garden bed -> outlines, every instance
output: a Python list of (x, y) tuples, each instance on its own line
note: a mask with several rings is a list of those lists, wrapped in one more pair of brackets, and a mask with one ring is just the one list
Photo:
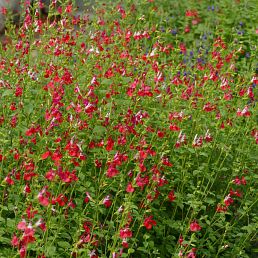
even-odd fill
[(45, 23), (28, 13), (17, 33), (11, 27), (6, 33), (13, 43), (0, 47), (0, 142), (1, 179), (0, 226), (0, 257), (92, 257), (254, 257), (257, 252), (257, 196), (258, 132), (257, 87), (258, 81), (257, 44), (258, 32), (256, 1), (220, 1), (211, 5), (206, 1), (150, 1), (128, 1), (106, 4), (98, 1), (92, 17), (88, 19), (73, 18), (72, 5), (63, 4), (60, 19), (55, 21), (49, 16)]

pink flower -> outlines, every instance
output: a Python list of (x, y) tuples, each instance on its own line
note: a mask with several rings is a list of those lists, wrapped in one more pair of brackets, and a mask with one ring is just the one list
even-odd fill
[(192, 248), (191, 252), (187, 255), (187, 258), (196, 258), (196, 248)]
[(97, 256), (96, 251), (95, 249), (93, 250), (89, 253), (89, 257), (92, 258), (98, 258), (98, 254)]
[(39, 193), (38, 196), (38, 200), (42, 206), (48, 206), (49, 205), (49, 201), (48, 197), (44, 196), (43, 194)]
[(27, 227), (26, 222), (24, 219), (22, 221), (18, 223), (17, 228), (17, 229), (22, 230), (24, 231)]
[(201, 230), (202, 229), (200, 225), (199, 226), (198, 222), (194, 221), (190, 224), (190, 231), (192, 232), (196, 232)]

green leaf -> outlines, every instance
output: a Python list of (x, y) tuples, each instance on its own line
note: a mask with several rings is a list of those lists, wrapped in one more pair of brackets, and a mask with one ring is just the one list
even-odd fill
[(11, 241), (9, 238), (3, 237), (1, 235), (0, 239), (0, 243), (6, 244), (9, 245)]
[(63, 247), (61, 248), (67, 249), (71, 246), (70, 245), (68, 242), (64, 241), (59, 241), (58, 244), (58, 246)]
[(2, 97), (9, 96), (13, 94), (13, 90), (8, 89), (4, 91), (1, 95)]
[(128, 254), (134, 253), (136, 251), (132, 248), (129, 248), (128, 250)]
[(48, 246), (47, 248), (46, 255), (50, 257), (54, 257), (56, 254), (56, 247), (54, 246)]
[(97, 125), (98, 126), (95, 126), (93, 130), (93, 134), (103, 135), (106, 131), (106, 127)]
[(6, 222), (7, 228), (15, 228), (15, 220), (13, 219), (7, 218), (7, 224)]

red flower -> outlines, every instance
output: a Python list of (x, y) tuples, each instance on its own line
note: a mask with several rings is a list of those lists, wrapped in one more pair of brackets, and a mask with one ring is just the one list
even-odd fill
[(38, 197), (38, 200), (42, 206), (48, 206), (50, 202), (49, 200), (50, 194), (50, 192), (46, 191), (46, 187), (44, 187), (39, 193), (37, 197)]
[(185, 15), (187, 17), (197, 17), (198, 16), (198, 12), (195, 10), (186, 10)]
[(126, 192), (131, 193), (133, 193), (135, 189), (133, 188), (135, 187), (133, 187), (131, 182), (129, 182), (126, 189)]
[(127, 241), (125, 240), (123, 240), (122, 243), (123, 248), (129, 248), (129, 245)]
[(172, 131), (180, 131), (180, 127), (179, 127), (175, 124), (170, 124), (169, 129)]
[(89, 193), (87, 192), (86, 191), (86, 196), (84, 200), (84, 203), (88, 203), (91, 199), (91, 197)]
[(227, 211), (227, 207), (220, 204), (218, 204), (216, 210), (218, 213), (225, 213)]
[(243, 175), (241, 180), (237, 175), (236, 178), (232, 181), (237, 185), (243, 185), (241, 184), (246, 185), (246, 181)]
[(207, 130), (205, 136), (204, 135), (204, 139), (206, 142), (210, 142), (214, 139), (213, 138), (209, 132), (209, 130)]
[[(255, 84), (258, 84), (258, 77), (254, 76), (251, 81)], [(257, 35), (258, 33), (257, 34), (258, 29), (257, 28), (256, 33)]]
[(107, 177), (111, 178), (117, 175), (118, 173), (119, 175), (119, 172), (113, 164), (111, 164), (108, 169), (106, 173)]
[(48, 157), (52, 155), (53, 154), (49, 151), (47, 151), (41, 155), (41, 157), (43, 160), (48, 158)]
[(20, 257), (21, 258), (25, 258), (26, 256), (26, 247), (24, 246), (22, 246), (19, 251)]
[(211, 112), (216, 109), (216, 105), (213, 105), (209, 102), (208, 102), (203, 106), (203, 110), (207, 112)]
[(10, 176), (9, 174), (5, 179), (5, 182), (10, 185), (14, 185), (14, 181)]
[(132, 236), (132, 231), (128, 228), (123, 228), (125, 229), (121, 229), (120, 232), (120, 238), (124, 239), (125, 238), (131, 238)]
[(154, 217), (152, 216), (148, 216), (150, 217), (145, 218), (144, 223), (143, 223), (147, 230), (153, 229), (152, 228), (153, 226), (157, 226), (155, 225), (157, 224), (155, 220), (151, 219)]
[(232, 181), (237, 185), (241, 185), (241, 181), (237, 175), (236, 178)]
[(250, 110), (249, 112), (249, 107), (247, 106), (246, 105), (242, 111), (239, 107), (237, 110), (237, 116), (239, 116), (250, 117), (251, 115)]
[(184, 33), (189, 33), (190, 31), (190, 27), (188, 26), (186, 26), (184, 30), (186, 32)]
[(162, 162), (163, 165), (170, 167), (174, 166), (173, 165), (169, 160), (167, 157), (163, 157)]
[(6, 15), (7, 13), (7, 8), (3, 7), (1, 7), (1, 14)]
[(106, 149), (107, 151), (111, 151), (112, 150), (114, 146), (114, 142), (112, 138), (110, 136), (107, 141)]
[(71, 13), (72, 11), (72, 5), (70, 4), (71, 5), (67, 5), (65, 10), (67, 14), (68, 13)]
[(224, 202), (227, 207), (231, 205), (234, 201), (230, 196), (231, 195), (229, 195), (225, 197)]
[(203, 143), (203, 137), (201, 136), (199, 136), (196, 134), (193, 141), (192, 146), (195, 147), (201, 147)]
[(242, 195), (242, 193), (238, 190), (234, 191), (231, 187), (230, 191), (229, 196), (234, 196), (241, 197)]
[(52, 200), (52, 204), (56, 204), (57, 203), (62, 207), (68, 202), (68, 198), (64, 195), (62, 194), (60, 194), (56, 197), (58, 198), (53, 198)]
[(246, 185), (246, 180), (244, 176), (242, 176), (241, 181), (242, 184), (245, 185)]
[(198, 222), (194, 221), (190, 224), (190, 231), (192, 232), (196, 232), (201, 230), (202, 229), (200, 225), (199, 226)]
[(165, 132), (163, 131), (158, 130), (157, 135), (159, 138), (164, 138), (165, 134)]
[(136, 178), (136, 182), (137, 186), (141, 188), (141, 190), (143, 190), (145, 186), (149, 184), (149, 178), (147, 174), (145, 177), (141, 177), (139, 173)]
[(45, 178), (50, 181), (53, 181), (56, 175), (55, 171), (51, 169), (46, 173)]
[(68, 70), (65, 70), (63, 75), (62, 78), (63, 83), (67, 85), (72, 84), (73, 80), (73, 78), (71, 74)]
[(109, 195), (105, 197), (103, 201), (103, 203), (107, 209), (108, 208), (112, 205), (112, 200), (111, 200)]
[(48, 206), (49, 205), (49, 201), (48, 197), (43, 196), (45, 195), (39, 194), (38, 196), (38, 200), (42, 206)]
[(12, 246), (18, 246), (19, 244), (19, 240), (17, 236), (15, 235), (14, 235), (11, 241)]
[(176, 196), (174, 194), (174, 190), (173, 190), (169, 192), (168, 197), (171, 203), (172, 202), (176, 199)]
[(33, 208), (31, 204), (29, 207), (27, 207), (26, 211), (28, 219), (31, 219), (35, 217), (35, 215), (39, 212), (37, 210), (33, 210)]
[(181, 247), (182, 245), (184, 240), (182, 235), (180, 234), (179, 240), (178, 241), (180, 245)]

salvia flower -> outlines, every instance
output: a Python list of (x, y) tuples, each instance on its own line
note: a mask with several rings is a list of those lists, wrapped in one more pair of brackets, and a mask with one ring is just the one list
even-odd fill
[(230, 196), (230, 194), (226, 196), (224, 200), (224, 203), (227, 207), (231, 205), (234, 201)]
[(205, 136), (204, 135), (204, 139), (206, 142), (210, 142), (214, 139), (213, 138), (209, 132), (209, 130), (207, 130)]
[(197, 221), (193, 221), (190, 225), (190, 231), (192, 232), (196, 232), (201, 230), (202, 229), (200, 225), (199, 225)]
[(126, 188), (126, 192), (131, 193), (132, 193), (136, 190), (135, 189), (132, 184), (133, 183), (129, 182)]
[(112, 205), (112, 201), (110, 195), (108, 195), (104, 198), (103, 203), (106, 208), (108, 208)]
[(216, 210), (218, 213), (225, 213), (227, 210), (228, 209), (227, 206), (226, 206), (219, 204), (218, 203)]
[(237, 175), (236, 177), (233, 181), (234, 184), (239, 185), (246, 185), (246, 181), (244, 176), (242, 176), (241, 180)]
[(169, 201), (172, 202), (176, 199), (176, 197), (174, 193), (174, 190), (173, 190), (169, 192), (168, 197)]
[(197, 257), (196, 254), (196, 248), (192, 248), (191, 252), (187, 255), (187, 258), (196, 258)]
[(246, 105), (242, 111), (239, 107), (237, 110), (237, 116), (250, 117), (251, 115), (250, 110), (249, 112), (249, 107), (247, 106)]
[(145, 226), (147, 230), (151, 230), (153, 226), (156, 226), (157, 225), (156, 221), (152, 219), (153, 217), (154, 216), (150, 216), (146, 218), (145, 219), (143, 225)]
[(120, 238), (124, 239), (127, 238), (131, 238), (132, 236), (133, 235), (131, 230), (129, 230), (131, 229), (127, 227), (120, 230)]
[(196, 134), (193, 141), (192, 146), (195, 147), (201, 147), (203, 143), (203, 137), (201, 136), (199, 136)]
[(184, 240), (182, 235), (180, 234), (179, 240), (178, 241), (180, 246), (182, 246)]

